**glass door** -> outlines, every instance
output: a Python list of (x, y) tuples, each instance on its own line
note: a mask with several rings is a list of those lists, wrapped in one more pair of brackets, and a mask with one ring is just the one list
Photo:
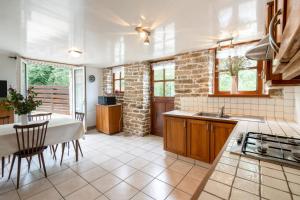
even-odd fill
[(80, 112), (85, 114), (85, 121), (87, 117), (86, 116), (86, 69), (83, 65), (83, 67), (75, 67), (73, 70), (73, 109), (73, 113), (75, 116), (75, 112)]

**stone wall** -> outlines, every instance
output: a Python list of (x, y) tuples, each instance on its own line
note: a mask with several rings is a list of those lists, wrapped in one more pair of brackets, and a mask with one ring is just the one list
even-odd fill
[(116, 96), (117, 103), (123, 103), (123, 99), (124, 93), (119, 93), (113, 94), (113, 74), (111, 66), (110, 68), (105, 68), (103, 71), (103, 86), (104, 84), (103, 90), (103, 94), (107, 96), (111, 96), (112, 95)]
[(142, 136), (150, 133), (150, 64), (146, 62), (136, 63), (129, 65), (125, 65), (125, 74), (124, 78), (125, 84), (124, 100), (123, 105), (123, 117), (124, 115), (123, 124), (124, 124), (123, 131), (128, 134), (132, 134)]
[(176, 71), (175, 72), (175, 108), (180, 109), (180, 97), (199, 96), (208, 95), (211, 86), (212, 80), (212, 69), (214, 65), (214, 56), (215, 54), (213, 50), (204, 50), (200, 51), (189, 52), (175, 56)]

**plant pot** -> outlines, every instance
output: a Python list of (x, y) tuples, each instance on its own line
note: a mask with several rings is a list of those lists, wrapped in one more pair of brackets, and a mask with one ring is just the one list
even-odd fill
[(231, 94), (237, 94), (238, 92), (238, 77), (236, 76), (232, 76), (231, 92)]
[(24, 115), (18, 115), (18, 122), (22, 125), (27, 125), (28, 123), (28, 118), (27, 114), (22, 114)]

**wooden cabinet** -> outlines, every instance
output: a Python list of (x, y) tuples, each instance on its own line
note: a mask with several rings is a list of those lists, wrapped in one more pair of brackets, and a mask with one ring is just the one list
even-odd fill
[(187, 143), (186, 138), (187, 140), (186, 122), (187, 120), (182, 118), (168, 117), (166, 117), (164, 121), (164, 131), (165, 149), (171, 152), (185, 156), (187, 155), (186, 147)]
[(122, 120), (121, 115), (122, 115), (121, 110), (121, 105), (97, 105), (96, 108), (96, 129), (101, 132), (108, 134), (110, 134), (117, 133), (121, 131)]
[(195, 119), (190, 119), (182, 117), (176, 117), (164, 116), (164, 144), (165, 150), (181, 155), (189, 157), (203, 162), (212, 163), (219, 153), (223, 147), (231, 133), (235, 125), (235, 122), (216, 122), (207, 120)]
[(216, 122), (212, 122), (210, 125), (211, 130), (210, 131), (210, 162), (213, 162), (216, 157), (223, 147), (231, 133), (235, 125), (234, 124), (222, 123)]
[(200, 120), (188, 120), (187, 141), (187, 153), (189, 157), (205, 162), (210, 162), (210, 152), (209, 143), (210, 139), (209, 128), (210, 125), (209, 122)]
[[(9, 111), (2, 109), (0, 109), (0, 116), (9, 116), (9, 123), (14, 123), (14, 112), (13, 111)], [(3, 123), (0, 119), (0, 125), (4, 124)]]

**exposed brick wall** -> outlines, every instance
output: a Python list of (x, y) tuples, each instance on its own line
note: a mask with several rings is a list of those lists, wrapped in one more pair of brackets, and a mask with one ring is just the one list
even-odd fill
[(150, 64), (146, 62), (136, 63), (129, 65), (125, 65), (125, 74), (124, 78), (125, 84), (124, 100), (123, 107), (123, 115), (124, 117), (123, 122), (124, 126), (123, 130), (125, 133), (137, 135), (142, 136), (150, 133)]
[(213, 50), (204, 50), (200, 51), (195, 51), (182, 54), (175, 56), (176, 69), (175, 74), (175, 108), (180, 109), (180, 98), (182, 97), (207, 95), (209, 91), (211, 84), (211, 70), (214, 65), (214, 55), (215, 55)]

